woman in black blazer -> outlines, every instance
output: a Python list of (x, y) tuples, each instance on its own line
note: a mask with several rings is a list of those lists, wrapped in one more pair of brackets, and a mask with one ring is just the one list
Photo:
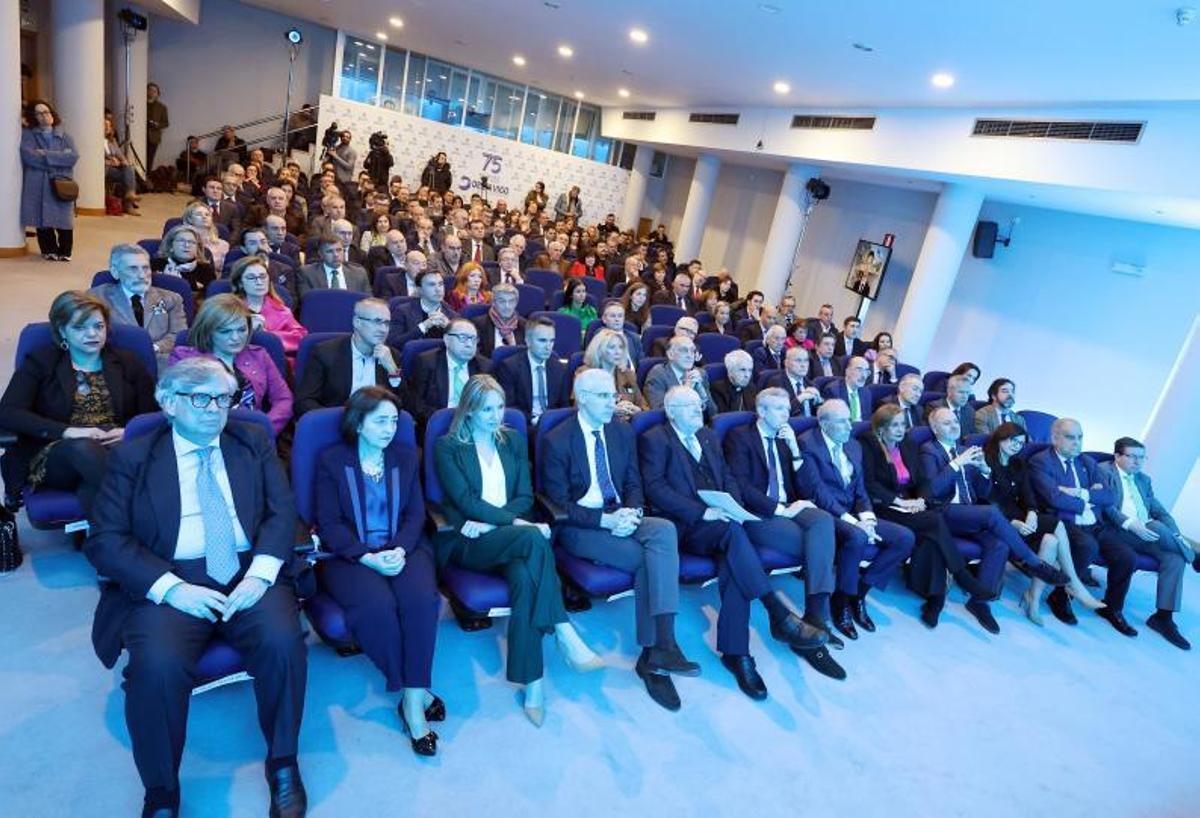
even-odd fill
[(0, 460), (9, 503), (14, 502), (25, 485), (75, 491), (85, 512), (89, 512), (104, 474), (109, 446), (121, 440), (125, 424), (136, 414), (155, 411), (153, 378), (135, 354), (106, 346), (110, 315), (108, 305), (96, 296), (80, 291), (66, 291), (53, 300), (49, 315), (54, 345), (34, 350), (20, 363), (0, 401), (0, 426), (18, 434), (18, 441)]
[(321, 584), (346, 611), (349, 628), (364, 652), (385, 676), (388, 691), (403, 690), (398, 712), (417, 755), (435, 756), (437, 736), (426, 723), (445, 719), (444, 703), (430, 692), (432, 663), (440, 605), (432, 547), (423, 534), (425, 507), (418, 475), (418, 451), (395, 440), (401, 404), (391, 392), (375, 385), (358, 389), (347, 401), (341, 424), (343, 443), (326, 449), (321, 456), (315, 482), (317, 531), (323, 545), (335, 556), (318, 564)]
[(445, 498), (443, 510), (454, 531), (437, 541), (439, 565), (451, 561), (469, 570), (503, 573), (509, 586), (511, 606), (507, 635), (508, 641), (507, 680), (524, 685), (524, 711), (532, 723), (540, 727), (545, 717), (542, 638), (553, 632), (566, 662), (579, 672), (601, 668), (604, 663), (585, 645), (567, 618), (550, 542), (550, 528), (544, 524), (531, 522), (533, 504), (527, 443), (523, 436), (502, 425), (506, 393), (490, 375), (476, 375), (464, 386), (450, 429), (434, 446), (435, 463)]
[(184, 223), (170, 229), (161, 241), (157, 255), (151, 262), (152, 272), (180, 277), (188, 282), (194, 296), (203, 298), (206, 286), (215, 279), (214, 265), (202, 255), (202, 241), (196, 229)]
[[(1027, 431), (1016, 423), (1006, 422), (994, 429), (983, 447), (986, 462), (991, 470), (991, 491), (989, 498), (1044, 561), (1061, 568), (1070, 580), (1063, 590), (1092, 611), (1106, 606), (1094, 597), (1078, 577), (1065, 527), (1056, 514), (1039, 512), (1026, 460), (1018, 456), (1027, 442)], [(1046, 586), (1044, 581), (1034, 578), (1021, 600), (1021, 607), (1031, 622), (1041, 626), (1040, 602)]]
[(924, 482), (917, 446), (906, 435), (906, 426), (901, 407), (886, 403), (872, 415), (870, 435), (862, 442), (864, 482), (877, 517), (909, 528), (916, 537), (916, 545), (912, 554), (909, 587), (926, 599), (921, 612), (922, 622), (929, 628), (935, 628), (944, 603), (947, 588), (946, 575), (948, 569), (960, 586), (974, 597), (987, 598), (991, 595), (966, 568), (965, 560), (955, 546), (950, 532), (941, 514), (926, 508), (925, 501), (920, 495)]

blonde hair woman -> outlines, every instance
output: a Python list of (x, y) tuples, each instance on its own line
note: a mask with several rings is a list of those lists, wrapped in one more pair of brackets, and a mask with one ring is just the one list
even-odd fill
[(212, 212), (208, 206), (200, 202), (193, 202), (186, 207), (183, 214), (183, 224), (193, 227), (199, 236), (202, 250), (201, 255), (206, 255), (211, 261), (216, 272), (220, 273), (224, 268), (224, 260), (230, 248), (229, 242), (221, 238), (212, 221)]
[(615, 417), (627, 421), (634, 415), (650, 407), (638, 386), (635, 368), (630, 358), (626, 339), (623, 333), (608, 329), (601, 329), (595, 335), (585, 351), (582, 364), (577, 373), (592, 369), (601, 369), (612, 374), (616, 385), (617, 399)]

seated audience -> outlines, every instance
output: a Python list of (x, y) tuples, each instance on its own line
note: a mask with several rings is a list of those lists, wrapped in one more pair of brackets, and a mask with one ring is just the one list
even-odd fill
[(545, 317), (534, 317), (527, 320), (525, 326), (525, 354), (513, 354), (499, 363), (495, 369), (495, 377), (506, 394), (506, 405), (520, 410), (531, 425), (535, 425), (546, 411), (567, 406), (571, 388), (566, 365), (554, 356), (555, 324)]
[(427, 723), (445, 719), (445, 704), (429, 690), (441, 599), (438, 591), (432, 546), (424, 535), (425, 509), (419, 474), (420, 451), (395, 439), (401, 403), (390, 391), (376, 386), (365, 386), (350, 397), (341, 420), (341, 443), (326, 448), (321, 454), (315, 482), (316, 533), (332, 558), (320, 561), (318, 571), (322, 588), (345, 610), (347, 624), (354, 640), (384, 676), (387, 691), (403, 691), (397, 711), (416, 755), (436, 756), (438, 736)]
[[(461, 312), (467, 305), (478, 304), (491, 304), (492, 294), (488, 288), (486, 272), (482, 266), (468, 261), (455, 275), (455, 286), (446, 297), (447, 302), (454, 311)], [(448, 242), (456, 240), (451, 237)]]
[(718, 414), (735, 411), (755, 411), (755, 402), (758, 391), (754, 384), (754, 362), (750, 354), (740, 349), (735, 349), (726, 354), (723, 361), (726, 369), (726, 378), (710, 383), (710, 391)]
[(796, 300), (794, 296), (790, 295), (786, 295), (781, 298), (776, 311), (778, 321), (786, 327), (796, 322)]
[(596, 332), (584, 353), (582, 364), (575, 375), (587, 369), (602, 369), (610, 374), (614, 380), (616, 395), (615, 416), (620, 420), (627, 421), (634, 415), (650, 407), (638, 386), (635, 368), (628, 351), (628, 335), (605, 328)]
[(507, 622), (507, 679), (523, 686), (523, 709), (529, 720), (539, 728), (545, 720), (545, 699), (542, 638), (552, 632), (565, 661), (578, 672), (603, 668), (603, 661), (585, 645), (566, 615), (552, 550), (549, 525), (532, 522), (533, 500), (526, 438), (503, 424), (504, 392), (491, 376), (473, 376), (463, 385), (450, 431), (434, 443), (434, 458), (445, 500), (442, 509), (454, 530), (436, 541), (439, 567), (451, 562), (469, 570), (503, 574), (508, 583), (512, 610)]
[(251, 331), (262, 330), (276, 335), (280, 340), (287, 355), (294, 356), (302, 339), (308, 334), (307, 329), (297, 321), (292, 312), (279, 297), (268, 272), (269, 260), (262, 255), (249, 255), (241, 258), (233, 264), (230, 276), (230, 285), (234, 294), (240, 296), (250, 312)]
[(629, 286), (622, 294), (621, 300), (625, 310), (626, 321), (633, 324), (642, 331), (651, 324), (650, 313), (650, 289), (648, 285), (642, 283)]
[(919, 403), (924, 390), (922, 379), (920, 375), (910, 372), (902, 377), (899, 382), (896, 395), (884, 399), (883, 404), (894, 404), (900, 408), (907, 430), (927, 425), (927, 421)]
[(464, 388), (471, 377), (491, 371), (490, 361), (477, 354), (479, 335), (474, 324), (464, 319), (454, 317), (446, 328), (443, 336), (444, 346), (424, 352), (416, 357), (412, 373), (406, 373), (410, 383), (405, 394), (408, 410), (422, 429), (430, 415), (439, 409), (457, 407)]
[(664, 357), (667, 353), (668, 346), (672, 337), (684, 337), (693, 341), (699, 333), (699, 325), (697, 320), (690, 316), (683, 316), (675, 322), (673, 335), (669, 337), (659, 337), (651, 346), (650, 357)]
[(201, 257), (201, 242), (198, 232), (192, 227), (181, 224), (170, 229), (163, 238), (159, 246), (157, 257), (152, 260), (151, 267), (153, 272), (179, 277), (187, 281), (194, 295), (202, 299), (206, 286), (216, 278), (213, 265)]
[(586, 286), (578, 279), (568, 278), (564, 284), (563, 295), (563, 303), (558, 311), (575, 317), (580, 321), (581, 329), (581, 341), (586, 331), (587, 326), (598, 317), (597, 308), (587, 301), (588, 293)]
[(1003, 423), (1012, 423), (1024, 429), (1026, 425), (1025, 419), (1013, 409), (1015, 402), (1015, 382), (1005, 378), (998, 378), (989, 385), (987, 392), (989, 403), (974, 412), (974, 432), (990, 434)]
[(513, 246), (506, 246), (499, 251), (497, 259), (498, 269), (489, 271), (489, 282), (493, 287), (498, 283), (525, 284), (520, 268), (520, 252)]
[(835, 347), (835, 356), (849, 358), (863, 355), (868, 348), (868, 344), (859, 337), (861, 332), (861, 320), (854, 316), (847, 316), (843, 321), (843, 329), (837, 336)]
[(364, 261), (366, 256), (372, 248), (386, 246), (386, 234), (391, 231), (392, 227), (390, 218), (386, 211), (382, 213), (372, 213), (368, 227), (362, 231), (359, 241), (358, 247), (363, 255)]
[(813, 380), (819, 377), (842, 377), (846, 373), (843, 361), (835, 355), (836, 335), (828, 334), (819, 337), (810, 359), (809, 377)]
[(496, 261), (498, 252), (504, 246), (503, 242), (499, 246), (485, 240), (486, 226), (485, 222), (480, 219), (473, 219), (469, 221), (467, 236), (457, 236), (460, 240), (461, 258), (465, 261), (472, 261), (481, 265), (485, 262)]
[(695, 303), (691, 295), (692, 289), (692, 280), (690, 275), (685, 269), (676, 273), (672, 280), (671, 290), (665, 290), (654, 295), (651, 303), (672, 306), (682, 309), (690, 315), (702, 309), (702, 305)]
[(803, 621), (784, 594), (773, 589), (744, 525), (719, 508), (709, 507), (696, 492), (700, 490), (724, 491), (740, 503), (743, 497), (712, 430), (704, 426), (704, 403), (692, 388), (677, 386), (670, 389), (664, 400), (667, 422), (645, 432), (638, 442), (642, 478), (651, 511), (675, 523), (681, 548), (716, 560), (721, 580), (716, 646), (724, 667), (731, 672), (744, 694), (759, 701), (767, 697), (767, 689), (758, 672), (749, 648), (749, 624), (751, 603), (758, 599), (767, 610), (771, 636), (798, 651), (820, 648), (826, 641), (826, 632)]
[(300, 261), (301, 248), (297, 236), (288, 233), (285, 221), (275, 216), (267, 216), (263, 223), (263, 230), (267, 239), (270, 251), (289, 257), (299, 267)]
[(879, 352), (872, 356), (867, 355), (873, 350), (868, 349), (862, 356), (871, 363), (867, 381), (868, 384), (897, 384), (896, 355), (893, 349), (889, 348)]
[(885, 332), (879, 332), (870, 343), (864, 356), (873, 361), (878, 354), (885, 350), (890, 350), (894, 351), (893, 339), (891, 333)]
[[(834, 516), (838, 551), (836, 559), (837, 576), (836, 587), (831, 599), (834, 626), (850, 640), (859, 638), (856, 626), (873, 633), (876, 627), (866, 608), (866, 596), (872, 588), (884, 588), (913, 551), (915, 539), (908, 529), (877, 518), (865, 487), (861, 444), (852, 438), (848, 407), (841, 400), (828, 400), (818, 410), (819, 426), (801, 435), (799, 442), (803, 454), (816, 470), (816, 486), (813, 500), (818, 507)], [(864, 572), (859, 569), (869, 544), (875, 544), (880, 550)]]
[(230, 292), (208, 298), (196, 315), (189, 337), (189, 345), (177, 345), (171, 353), (171, 364), (196, 356), (208, 357), (221, 363), (236, 382), (233, 405), (239, 408), (255, 409), (266, 412), (278, 436), (292, 418), (293, 395), (284, 378), (264, 347), (248, 343), (251, 332), (251, 313), (239, 297)]
[(694, 391), (699, 398), (706, 418), (711, 418), (717, 411), (709, 389), (705, 370), (695, 365), (697, 352), (694, 341), (686, 335), (676, 335), (670, 339), (666, 352), (666, 361), (654, 366), (647, 375), (642, 388), (650, 409), (662, 409), (666, 393), (673, 387), (683, 385)]
[(807, 320), (808, 338), (818, 344), (825, 335), (834, 335), (836, 340), (837, 330), (833, 323), (834, 312), (831, 304), (821, 304), (816, 316)]
[(351, 395), (366, 386), (380, 386), (400, 395), (402, 376), (399, 364), (401, 357), (400, 350), (387, 346), (386, 341), (391, 321), (388, 303), (375, 298), (364, 298), (354, 305), (351, 335), (323, 341), (312, 348), (296, 391), (295, 409), (298, 417), (313, 409), (343, 406)]
[(735, 309), (734, 318), (735, 324), (741, 321), (751, 319), (759, 320), (763, 306), (765, 302), (765, 295), (760, 291), (756, 290), (752, 290), (747, 295), (744, 301), (739, 308)]
[(301, 267), (297, 276), (298, 294), (302, 299), (305, 294), (313, 290), (334, 289), (349, 290), (362, 293), (370, 293), (370, 285), (366, 270), (357, 264), (349, 264), (344, 261), (343, 245), (340, 239), (330, 234), (324, 234), (317, 244), (318, 261)]
[(765, 371), (782, 369), (784, 360), (786, 331), (784, 327), (779, 325), (771, 325), (762, 336), (763, 343), (751, 353), (754, 363), (754, 374), (756, 378)]
[(110, 309), (107, 302), (88, 292), (66, 291), (55, 298), (48, 313), (53, 344), (35, 349), (19, 363), (0, 401), (0, 426), (16, 434), (16, 444), (6, 448), (0, 462), (6, 493), (5, 503), (13, 507), (18, 504), (22, 487), (42, 487), (75, 492), (85, 513), (90, 516), (94, 499), (103, 479), (111, 447), (122, 440), (124, 426), (133, 416), (153, 410), (153, 376), (134, 353), (109, 346)]
[(436, 255), (430, 267), (446, 278), (456, 277), (462, 268), (469, 264), (474, 264), (479, 270), (484, 271), (482, 264), (470, 261), (464, 262), (461, 239), (457, 236), (447, 236), (443, 241), (441, 251)]
[(809, 352), (803, 346), (797, 346), (786, 350), (784, 361), (784, 371), (770, 379), (769, 386), (783, 388), (790, 398), (790, 416), (814, 417), (823, 399), (819, 391), (810, 382), (806, 374), (810, 371)]
[(393, 307), (392, 312), (392, 325), (388, 337), (388, 344), (402, 349), (407, 342), (420, 338), (432, 339), (441, 338), (449, 325), (458, 315), (444, 299), (445, 289), (444, 280), (440, 274), (431, 270), (423, 270), (416, 278), (418, 299)]
[(332, 221), (329, 228), (332, 234), (341, 242), (343, 263), (364, 269), (366, 254), (360, 249), (356, 240), (356, 229), (350, 220), (343, 218)]
[[(613, 267), (610, 271), (606, 271), (605, 276), (607, 287), (610, 292), (614, 290), (617, 284), (623, 283), (627, 288), (642, 280), (643, 261), (638, 255), (631, 255), (626, 257), (620, 267)], [(580, 272), (580, 276), (586, 273)]]
[(599, 258), (593, 245), (585, 245), (580, 248), (575, 260), (568, 270), (566, 276), (570, 278), (590, 277), (604, 280), (606, 275), (605, 265)]
[(396, 228), (387, 232), (383, 246), (372, 246), (367, 253), (365, 264), (370, 280), (374, 284), (377, 278), (377, 272), (380, 268), (390, 266), (405, 268), (408, 250), (406, 241), (402, 232)]
[(964, 438), (974, 426), (974, 412), (971, 406), (971, 385), (967, 375), (951, 375), (947, 381), (947, 391), (944, 397), (928, 402), (925, 407), (927, 424), (932, 426), (932, 413), (940, 408), (949, 408), (955, 416), (959, 425), (960, 433)]
[(298, 310), (299, 303), (297, 278), (298, 268), (286, 263), (269, 257), (271, 252), (269, 242), (263, 229), (258, 227), (249, 227), (242, 232), (242, 245), (227, 257), (227, 263), (235, 263), (237, 259), (253, 255), (260, 255), (267, 259), (266, 269), (277, 295), (285, 293), (294, 307)]
[(208, 176), (202, 181), (203, 197), (196, 203), (209, 208), (212, 225), (221, 225), (227, 228), (231, 239), (235, 238), (240, 229), (241, 209), (236, 202), (226, 198), (222, 180), (216, 176)]
[(630, 361), (635, 362), (641, 359), (642, 355), (641, 335), (628, 328), (626, 324), (624, 307), (620, 301), (611, 299), (604, 303), (600, 312), (600, 319), (602, 327), (621, 333), (625, 336)]
[(525, 319), (516, 312), (520, 294), (514, 284), (498, 284), (491, 290), (491, 307), (486, 314), (471, 319), (477, 329), (479, 336), (479, 354), (489, 359), (498, 346), (524, 345), (525, 341)]
[(742, 327), (738, 333), (743, 345), (756, 340), (765, 340), (766, 333), (775, 325), (775, 306), (768, 304), (763, 304), (759, 309), (756, 317), (747, 325)]
[(807, 324), (803, 321), (794, 321), (787, 326), (787, 335), (785, 341), (785, 347), (789, 349), (794, 346), (800, 346), (811, 351), (816, 346), (808, 339), (807, 328)]
[(84, 553), (104, 580), (92, 632), (95, 651), (106, 667), (113, 668), (123, 647), (130, 655), (124, 672), (125, 716), (135, 763), (146, 791), (142, 815), (163, 818), (180, 814), (179, 762), (183, 756), (188, 712), (201, 654), (216, 634), (234, 646), (253, 683), (260, 723), (267, 749), (265, 766), (273, 816), (299, 818), (306, 813), (306, 796), (296, 759), (306, 680), (306, 648), (290, 571), (280, 571), (292, 558), (297, 526), (294, 498), (270, 437), (257, 424), (228, 421), (228, 409), (237, 402), (238, 383), (223, 366), (209, 359), (192, 359), (174, 364), (162, 375), (154, 394), (169, 424), (116, 448), (94, 512), (94, 525)]
[(843, 377), (826, 384), (823, 395), (827, 399), (833, 398), (845, 402), (849, 409), (851, 422), (856, 423), (870, 419), (873, 408), (871, 393), (864, 387), (870, 371), (870, 366), (864, 357), (852, 357), (846, 364)]
[(149, 334), (157, 359), (159, 369), (165, 369), (168, 358), (174, 347), (176, 334), (187, 328), (187, 318), (181, 296), (177, 293), (152, 286), (151, 262), (148, 253), (140, 246), (133, 244), (118, 244), (110, 252), (109, 271), (117, 281), (95, 286), (89, 291), (108, 305), (112, 323), (143, 327)]
[(738, 301), (738, 284), (734, 280), (727, 269), (723, 268), (718, 271), (717, 276), (716, 290), (720, 301), (732, 305)]
[(427, 268), (425, 254), (419, 250), (409, 250), (405, 256), (404, 263), (399, 270), (378, 275), (372, 285), (372, 294), (387, 301), (395, 297), (417, 297), (419, 292), (416, 282), (417, 277)]
[(730, 304), (724, 301), (719, 301), (711, 311), (714, 320), (705, 324), (701, 330), (701, 334), (714, 333), (737, 338), (736, 331), (731, 318), (732, 312)]
[(195, 229), (201, 243), (201, 251), (198, 255), (211, 263), (218, 274), (224, 270), (225, 259), (230, 249), (230, 242), (221, 238), (212, 221), (212, 210), (199, 202), (192, 202), (184, 210), (182, 223)]

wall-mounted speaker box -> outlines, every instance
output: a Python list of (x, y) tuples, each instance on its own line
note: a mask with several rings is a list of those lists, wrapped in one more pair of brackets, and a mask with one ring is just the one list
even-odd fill
[(974, 236), (972, 252), (975, 258), (993, 258), (998, 232), (997, 222), (991, 221), (979, 221)]

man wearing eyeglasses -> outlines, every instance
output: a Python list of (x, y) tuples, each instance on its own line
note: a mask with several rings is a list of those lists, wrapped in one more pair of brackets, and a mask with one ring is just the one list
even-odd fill
[(411, 373), (406, 373), (411, 387), (405, 392), (406, 406), (422, 430), (429, 416), (439, 409), (456, 407), (462, 391), (470, 377), (491, 371), (490, 362), (477, 354), (479, 339), (477, 328), (468, 320), (456, 317), (449, 324), (443, 336), (444, 346), (417, 355)]
[(96, 653), (111, 668), (124, 647), (130, 655), (125, 674), (125, 712), (135, 763), (145, 788), (144, 814), (161, 818), (178, 815), (180, 806), (179, 760), (183, 753), (189, 703), (201, 653), (216, 634), (235, 647), (253, 680), (260, 724), (267, 744), (265, 771), (271, 794), (271, 816), (304, 816), (307, 800), (297, 764), (297, 743), (306, 687), (306, 653), (290, 572), (280, 570), (291, 557), (297, 521), (293, 497), (270, 436), (256, 424), (227, 421), (237, 383), (218, 361), (197, 357), (178, 362), (164, 373), (154, 393), (169, 424), (118, 446), (109, 460), (109, 472), (96, 501), (86, 555), (105, 580), (92, 634)]
[(651, 409), (662, 409), (667, 391), (675, 386), (683, 385), (693, 389), (700, 398), (705, 417), (709, 419), (716, 414), (716, 406), (711, 395), (705, 370), (695, 366), (697, 353), (693, 339), (683, 334), (671, 337), (666, 352), (667, 361), (653, 367), (647, 376), (643, 389), (643, 393)]
[(416, 280), (417, 300), (397, 306), (392, 313), (392, 326), (387, 341), (400, 349), (409, 341), (421, 338), (430, 339), (441, 338), (452, 319), (459, 317), (444, 300), (445, 285), (441, 274), (431, 268), (418, 273)]
[(388, 304), (380, 299), (368, 298), (360, 301), (354, 307), (351, 335), (320, 342), (312, 348), (296, 389), (295, 410), (297, 417), (313, 409), (343, 406), (350, 395), (363, 386), (376, 385), (389, 389), (399, 396), (402, 379), (398, 363), (401, 359), (400, 351), (386, 343), (391, 320)]

